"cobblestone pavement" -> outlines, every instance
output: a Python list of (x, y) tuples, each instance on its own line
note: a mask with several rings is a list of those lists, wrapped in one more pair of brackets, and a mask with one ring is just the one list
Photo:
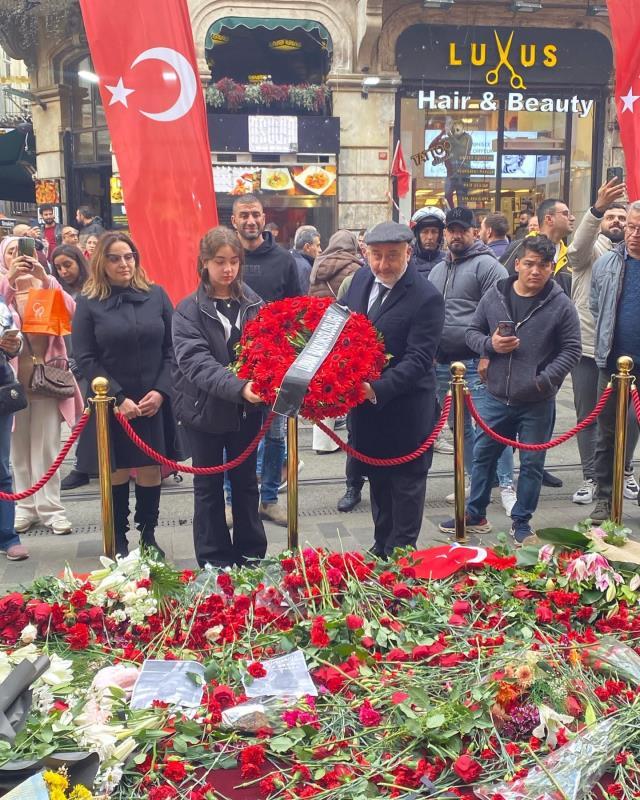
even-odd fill
[[(332, 549), (364, 549), (372, 543), (372, 526), (368, 492), (365, 485), (362, 503), (350, 514), (339, 514), (335, 504), (344, 491), (344, 455), (340, 453), (318, 456), (311, 448), (311, 429), (301, 422), (300, 439), (300, 455), (305, 464), (300, 474), (300, 543)], [(0, 591), (28, 582), (38, 576), (60, 572), (67, 561), (77, 571), (86, 572), (96, 567), (101, 550), (100, 508), (97, 481), (92, 481), (91, 486), (62, 494), (68, 514), (75, 527), (71, 535), (57, 537), (45, 529), (34, 528), (21, 538), (29, 548), (32, 558), (23, 562), (0, 561)], [(539, 507), (533, 521), (536, 528), (558, 525), (570, 527), (587, 516), (592, 506), (579, 506), (571, 503), (571, 496), (582, 480), (576, 441), (574, 437), (570, 442), (548, 452), (547, 468), (565, 481), (561, 489), (543, 488)], [(169, 559), (181, 568), (195, 566), (192, 541), (193, 501), (190, 476), (185, 476), (183, 482), (178, 484), (171, 477), (165, 481), (162, 495), (160, 521), (157, 536)], [(445, 542), (448, 538), (438, 531), (438, 522), (452, 515), (453, 507), (445, 502), (446, 495), (453, 491), (452, 456), (436, 454), (428, 482), (423, 525), (419, 546)], [(559, 394), (556, 434), (564, 431), (576, 424), (571, 389), (568, 383)], [(489, 508), (488, 517), (494, 528), (494, 533), (481, 537), (483, 542), (492, 543), (497, 532), (509, 530), (510, 524), (500, 503), (498, 491), (494, 489), (494, 501)], [(266, 523), (270, 553), (278, 553), (286, 547), (286, 529)], [(636, 534), (640, 529), (640, 507), (627, 499), (624, 511), (625, 522)], [(70, 460), (63, 468), (63, 475), (70, 471)], [(286, 495), (281, 495), (280, 503), (286, 503)], [(130, 539), (135, 545), (135, 535), (130, 534)]]

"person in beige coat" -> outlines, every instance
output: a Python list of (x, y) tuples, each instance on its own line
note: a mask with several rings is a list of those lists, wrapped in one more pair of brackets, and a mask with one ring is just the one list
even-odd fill
[[(362, 266), (361, 254), (356, 234), (348, 230), (341, 229), (335, 232), (330, 239), (327, 247), (320, 255), (315, 258), (310, 277), (309, 295), (317, 297), (332, 297), (336, 300), (342, 283)], [(332, 453), (339, 449), (330, 438), (314, 425), (312, 446), (317, 455)], [(335, 420), (325, 418), (324, 423), (333, 428)]]
[[(594, 357), (595, 320), (590, 310), (589, 303), (593, 265), (598, 258), (611, 250), (624, 239), (624, 231), (627, 215), (626, 204), (620, 200), (626, 193), (625, 185), (614, 179), (600, 187), (595, 203), (585, 214), (576, 230), (567, 252), (567, 257), (572, 273), (571, 296), (579, 315), (582, 341), (582, 357), (571, 373), (577, 421), (581, 422), (592, 411), (597, 401), (598, 369)], [(591, 504), (595, 490), (594, 461), (596, 442), (596, 425), (594, 424), (578, 434), (577, 438), (583, 473), (583, 483), (572, 496), (573, 502), (579, 504)], [(625, 487), (624, 496), (629, 499), (637, 499), (638, 485), (633, 475), (632, 460), (633, 452), (638, 439), (638, 427), (631, 415), (629, 425)]]

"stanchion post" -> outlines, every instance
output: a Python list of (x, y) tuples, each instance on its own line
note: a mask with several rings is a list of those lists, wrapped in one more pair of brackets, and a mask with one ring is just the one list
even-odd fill
[(612, 521), (621, 525), (623, 508), (624, 472), (627, 437), (627, 426), (630, 391), (633, 378), (632, 372), (635, 362), (628, 356), (622, 356), (617, 359), (618, 374), (616, 376), (616, 419), (613, 478), (611, 515)]
[(115, 399), (108, 396), (109, 384), (107, 379), (99, 376), (93, 380), (91, 387), (95, 395), (90, 401), (93, 407), (96, 420), (97, 445), (101, 502), (104, 555), (113, 559), (115, 555), (115, 538), (112, 494), (111, 473), (110, 442), (109, 417), (110, 406)]
[(454, 488), (455, 504), (454, 508), (455, 528), (455, 541), (462, 543), (467, 542), (465, 518), (465, 481), (464, 458), (464, 418), (465, 402), (464, 398), (466, 366), (460, 362), (453, 362), (451, 366), (452, 381), (451, 386), (454, 415)]
[(298, 422), (297, 416), (287, 418), (287, 532), (288, 550), (297, 549), (299, 543), (298, 526)]

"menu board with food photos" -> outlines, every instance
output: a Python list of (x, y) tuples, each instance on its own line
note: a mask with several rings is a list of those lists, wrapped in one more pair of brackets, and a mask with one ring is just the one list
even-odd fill
[(60, 196), (60, 181), (57, 179), (35, 179), (35, 201), (37, 205), (46, 204), (58, 205), (61, 201)]
[(336, 166), (327, 164), (293, 165), (283, 165), (271, 167), (257, 167), (253, 165), (242, 166), (235, 164), (229, 165), (215, 164), (214, 169), (214, 185), (217, 193), (235, 196), (251, 193), (258, 195), (275, 194), (289, 196), (336, 196)]

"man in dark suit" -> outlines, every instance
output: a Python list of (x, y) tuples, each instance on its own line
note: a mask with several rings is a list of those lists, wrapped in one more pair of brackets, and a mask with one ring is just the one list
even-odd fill
[[(409, 227), (396, 223), (381, 223), (370, 230), (365, 237), (369, 268), (355, 272), (345, 300), (350, 310), (367, 315), (384, 338), (386, 352), (391, 355), (391, 360), (378, 380), (364, 384), (366, 401), (350, 413), (354, 448), (378, 459), (410, 454), (426, 439), (434, 427), (437, 415), (436, 385), (434, 361), (444, 322), (444, 302), (441, 294), (409, 264), (413, 234)], [(362, 466), (369, 478), (375, 532), (372, 553), (380, 558), (390, 555), (395, 547), (416, 545), (421, 526), (426, 489), (426, 480), (432, 457), (432, 451), (404, 465), (393, 467)]]

